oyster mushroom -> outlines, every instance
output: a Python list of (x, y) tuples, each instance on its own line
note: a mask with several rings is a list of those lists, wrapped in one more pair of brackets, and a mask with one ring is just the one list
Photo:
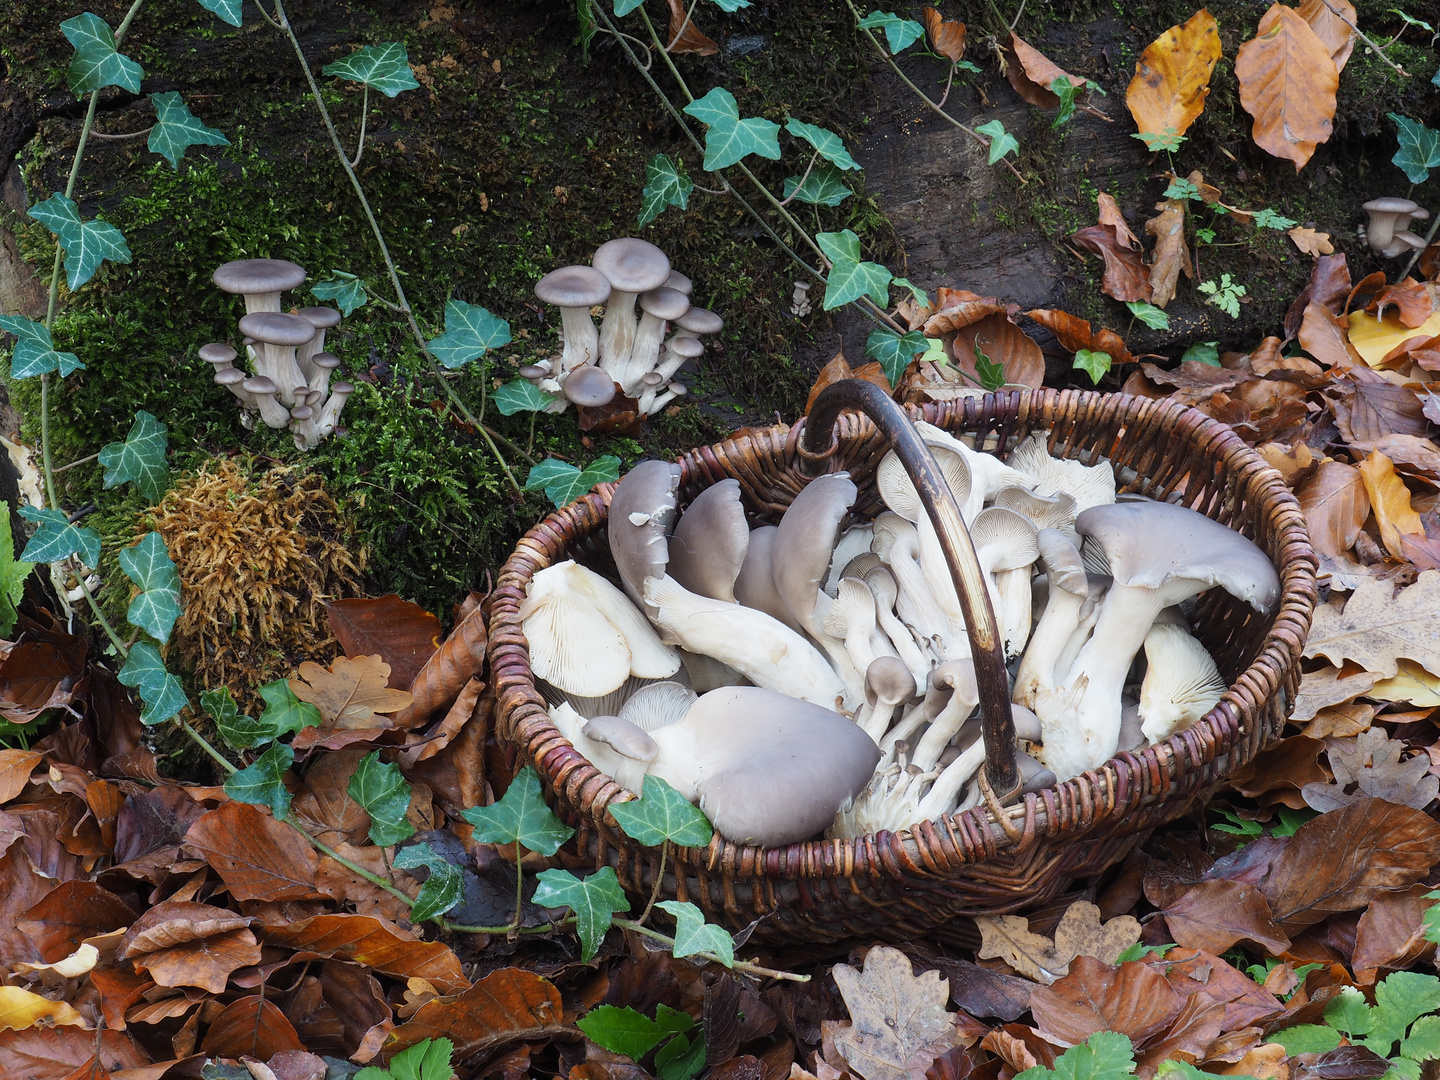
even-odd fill
[(291, 261), (270, 259), (246, 259), (224, 263), (211, 274), (213, 283), (227, 293), (243, 295), (248, 315), (261, 312), (281, 312), (280, 296), (283, 292), (298, 287), (306, 278), (305, 270)]
[(774, 583), (773, 572), (773, 550), (779, 530), (777, 526), (762, 526), (751, 530), (744, 559), (733, 586), (733, 594), (738, 603), (769, 615), (800, 634), (806, 633), (804, 626), (790, 614)]
[(601, 407), (613, 401), (616, 395), (616, 386), (610, 374), (596, 366), (581, 366), (562, 378), (561, 388), (565, 398), (580, 407)]
[(332, 308), (320, 306), (299, 309), (295, 314), (311, 324), (315, 331), (311, 340), (297, 347), (296, 356), (297, 365), (308, 380), (313, 380), (314, 374), (312, 359), (318, 354), (324, 354), (326, 332), (337, 325), (341, 320), (340, 312)]
[(1425, 246), (1425, 240), (1407, 230), (1411, 219), (1428, 220), (1429, 214), (1410, 199), (1395, 197), (1381, 197), (1364, 203), (1362, 207), (1368, 214), (1366, 240), (1371, 249), (1383, 258), (1393, 258)]
[(730, 477), (704, 489), (681, 514), (668, 543), (669, 558), (668, 572), (682, 587), (706, 597), (735, 603), (734, 587), (747, 553), (750, 535), (740, 497), (740, 482)]
[(1143, 734), (1150, 743), (1154, 744), (1190, 727), (1218, 703), (1227, 686), (1213, 659), (1203, 645), (1181, 626), (1158, 621), (1149, 631), (1144, 640), (1147, 665), (1138, 708)]
[(1034, 708), (1037, 692), (1042, 688), (1053, 687), (1056, 676), (1056, 665), (1062, 651), (1079, 623), (1081, 608), (1089, 594), (1089, 584), (1078, 549), (1057, 529), (1041, 529), (1036, 536), (1039, 558), (1047, 577), (1047, 594), (1046, 605), (1027, 646), (1016, 674), (1012, 700), (1030, 708)]
[(1054, 497), (1064, 493), (1074, 499), (1077, 513), (1093, 506), (1104, 505), (1116, 502), (1114, 470), (1107, 460), (1087, 467), (1079, 461), (1051, 457), (1047, 447), (1047, 432), (1036, 431), (1017, 446), (1009, 458), (1009, 465), (1028, 479), (1030, 488), (1038, 495)]
[(623, 364), (630, 356), (637, 328), (634, 307), (637, 295), (664, 285), (670, 273), (670, 260), (658, 247), (638, 238), (617, 238), (602, 244), (592, 258), (592, 266), (609, 280), (611, 290), (598, 336), (599, 364), (616, 374), (616, 365)]
[(625, 593), (653, 619), (654, 609), (644, 605), (643, 590), (646, 579), (664, 576), (668, 560), (668, 536), (676, 520), (677, 496), (681, 473), (680, 465), (657, 460), (638, 463), (617, 485), (611, 498), (607, 528), (609, 544)]
[(598, 333), (590, 313), (592, 307), (606, 303), (611, 295), (611, 282), (599, 269), (583, 266), (569, 266), (555, 270), (541, 278), (534, 287), (535, 296), (544, 302), (561, 308), (563, 345), (558, 374), (564, 375), (585, 366), (598, 363), (600, 353)]
[(271, 312), (259, 312), (245, 315), (239, 322), (240, 331), (255, 341), (256, 363), (258, 373), (272, 379), (276, 384), (280, 402), (288, 407), (295, 403), (295, 388), (309, 386), (296, 361), (296, 348), (312, 339), (315, 331), (311, 323), (297, 316)]
[(634, 396), (639, 392), (642, 376), (658, 366), (660, 359), (661, 345), (667, 321), (681, 317), (689, 308), (689, 301), (684, 293), (663, 287), (640, 293), (639, 302), (642, 312), (631, 349), (627, 356), (614, 359), (612, 373), (627, 395)]

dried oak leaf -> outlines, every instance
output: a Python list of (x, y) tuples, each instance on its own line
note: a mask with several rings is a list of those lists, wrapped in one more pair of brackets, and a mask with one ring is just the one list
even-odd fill
[(1053, 940), (1029, 930), (1028, 919), (1017, 916), (979, 916), (976, 920), (983, 938), (979, 958), (1000, 958), (1025, 976), (1047, 985), (1065, 975), (1076, 955), (1090, 955), (1110, 964), (1128, 947), (1139, 941), (1141, 926), (1132, 916), (1122, 915), (1102, 923), (1100, 909), (1087, 901), (1077, 901), (1068, 908), (1055, 928)]
[(934, 51), (957, 63), (963, 58), (966, 44), (966, 23), (958, 21), (946, 21), (935, 8), (928, 6), (922, 9), (922, 18)]
[(1407, 749), (1404, 743), (1390, 739), (1383, 728), (1371, 728), (1352, 738), (1332, 740), (1328, 747), (1328, 757), (1335, 776), (1334, 783), (1310, 783), (1301, 789), (1308, 806), (1323, 813), (1342, 808), (1368, 796), (1416, 809), (1423, 809), (1440, 794), (1440, 776), (1430, 775), (1429, 756), (1420, 755), (1401, 762), (1401, 754)]
[(516, 1041), (543, 1040), (573, 1031), (573, 1025), (567, 1024), (560, 992), (551, 982), (532, 972), (510, 967), (491, 972), (457, 997), (433, 1000), (421, 1006), (407, 1023), (394, 1028), (382, 1051), (386, 1057), (428, 1038), (450, 1038), (454, 1044), (454, 1060), (462, 1060), (475, 1054)]
[(1156, 204), (1159, 214), (1147, 220), (1144, 227), (1146, 232), (1155, 237), (1156, 241), (1149, 273), (1149, 283), (1152, 294), (1151, 302), (1162, 309), (1174, 298), (1179, 276), (1182, 270), (1188, 278), (1193, 278), (1193, 269), (1184, 236), (1185, 210), (1183, 203), (1173, 199), (1166, 199)]
[(1216, 20), (1203, 8), (1185, 23), (1169, 28), (1147, 47), (1137, 62), (1135, 75), (1126, 91), (1126, 102), (1140, 133), (1161, 136), (1168, 134), (1182, 135), (1203, 110), (1212, 72), (1221, 55), (1221, 45)]
[(1302, 673), (1301, 684), (1291, 719), (1298, 723), (1313, 719), (1322, 710), (1331, 706), (1346, 703), (1367, 692), (1380, 678), (1380, 673), (1363, 671), (1345, 676), (1342, 668), (1328, 666), (1318, 671)]
[(378, 655), (354, 657), (338, 657), (329, 669), (310, 661), (301, 664), (295, 676), (288, 681), (291, 691), (300, 699), (314, 705), (320, 711), (324, 726), (346, 730), (357, 730), (378, 726), (373, 721), (377, 714), (393, 713), (410, 705), (414, 699), (408, 691), (391, 689), (387, 686), (391, 667)]
[(895, 949), (881, 946), (869, 950), (861, 972), (847, 965), (836, 965), (831, 971), (851, 1017), (851, 1024), (835, 1032), (834, 1045), (850, 1068), (866, 1080), (912, 1080), (917, 1072), (923, 1073), (935, 1058), (961, 1043), (964, 1037), (956, 1023), (956, 1015), (946, 1011), (949, 984), (933, 971), (915, 977), (909, 957)]
[(1251, 135), (1256, 144), (1271, 155), (1293, 161), (1297, 172), (1309, 161), (1319, 143), (1325, 142), (1332, 134), (1339, 74), (1330, 49), (1295, 10), (1275, 2), (1260, 20), (1255, 38), (1241, 45), (1234, 62), (1242, 107), (1255, 119)]
[(1321, 232), (1311, 228), (1299, 226), (1290, 229), (1287, 233), (1300, 251), (1317, 257), (1334, 254), (1334, 249), (1330, 234)]
[(1316, 608), (1304, 652), (1305, 657), (1324, 656), (1337, 666), (1349, 660), (1385, 678), (1398, 672), (1398, 659), (1402, 657), (1416, 661), (1431, 672), (1440, 671), (1440, 621), (1435, 617), (1440, 608), (1440, 571), (1425, 571), (1411, 585), (1396, 592), (1388, 582), (1366, 579), (1342, 605), (1337, 599)]
[(1149, 268), (1144, 265), (1139, 254), (1125, 245), (1117, 234), (1114, 226), (1097, 224), (1072, 233), (1069, 238), (1072, 242), (1103, 259), (1105, 267), (1101, 288), (1105, 294), (1123, 302), (1136, 301), (1150, 301), (1152, 297)]
[(325, 604), (328, 625), (348, 657), (377, 654), (391, 667), (389, 683), (398, 689), (406, 689), (439, 646), (443, 633), (439, 619), (418, 605), (392, 594), (377, 598), (331, 600)]

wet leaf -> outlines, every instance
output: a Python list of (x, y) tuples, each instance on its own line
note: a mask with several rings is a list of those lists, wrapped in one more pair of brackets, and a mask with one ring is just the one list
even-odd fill
[(1047, 57), (1012, 32), (1006, 51), (1005, 73), (1013, 88), (1028, 103), (1043, 108), (1057, 108), (1061, 103), (1059, 97), (1048, 88), (1058, 79), (1064, 80), (1077, 89), (1089, 86), (1086, 79), (1067, 73)]
[(200, 852), (219, 874), (236, 900), (299, 900), (320, 898), (315, 889), (318, 859), (314, 851), (291, 826), (285, 825), (246, 803), (232, 801), (208, 812), (192, 825), (185, 838), (186, 843)]
[(407, 689), (439, 647), (444, 635), (440, 622), (435, 616), (418, 605), (391, 594), (376, 599), (343, 599), (327, 601), (325, 607), (328, 624), (347, 656), (354, 657), (378, 654), (391, 669), (388, 685), (401, 690)]
[(427, 1038), (449, 1037), (455, 1044), (454, 1060), (460, 1061), (488, 1049), (519, 1040), (544, 1040), (571, 1030), (566, 1022), (560, 992), (547, 980), (533, 973), (516, 968), (503, 968), (488, 975), (455, 998), (434, 1000), (422, 1005), (407, 1022), (395, 1028), (383, 1048), (388, 1052), (411, 1046)]
[(52, 890), (39, 902), (19, 916), (15, 925), (35, 943), (41, 959), (47, 963), (55, 963), (72, 954), (88, 938), (101, 935), (130, 925), (136, 914), (118, 897), (93, 882), (73, 880), (64, 882)]
[(606, 866), (582, 879), (565, 870), (553, 869), (540, 872), (532, 902), (543, 907), (569, 907), (576, 918), (576, 932), (581, 940), (581, 962), (588, 962), (594, 955), (610, 926), (615, 911), (629, 912), (630, 904), (619, 884), (613, 868)]
[(1099, 908), (1085, 901), (1077, 901), (1068, 908), (1057, 925), (1052, 940), (1029, 930), (1028, 919), (1017, 916), (980, 916), (975, 918), (983, 938), (979, 958), (1000, 958), (1021, 973), (1044, 984), (1052, 983), (1068, 971), (1072, 960), (1079, 955), (1091, 955), (1111, 964), (1128, 947), (1140, 938), (1140, 926), (1132, 916), (1120, 916), (1102, 923)]
[(1182, 136), (1203, 110), (1213, 69), (1222, 54), (1216, 20), (1203, 8), (1183, 24), (1172, 26), (1148, 46), (1136, 64), (1136, 73), (1126, 92), (1126, 102), (1141, 135)]
[(1149, 268), (1144, 265), (1138, 253), (1123, 244), (1117, 234), (1114, 226), (1094, 225), (1075, 232), (1069, 238), (1072, 242), (1103, 259), (1105, 268), (1101, 289), (1105, 294), (1123, 302), (1152, 300)]
[(838, 963), (831, 971), (853, 1022), (835, 1033), (834, 1046), (847, 1064), (865, 1080), (911, 1080), (955, 1042), (955, 1015), (946, 1011), (947, 985), (934, 970), (916, 977), (908, 956), (888, 946), (878, 946), (867, 952), (862, 970)]
[(1401, 538), (1403, 534), (1424, 536), (1424, 530), (1419, 514), (1412, 508), (1410, 493), (1395, 471), (1392, 462), (1382, 452), (1374, 451), (1359, 466), (1382, 540), (1389, 553), (1399, 559), (1405, 559), (1405, 551)]
[(1339, 74), (1330, 49), (1295, 10), (1275, 2), (1259, 21), (1255, 38), (1243, 44), (1236, 55), (1235, 72), (1239, 82), (1241, 104), (1254, 119), (1252, 138), (1267, 153), (1294, 162), (1297, 173), (1310, 159), (1317, 146), (1331, 136)]
[(362, 47), (338, 61), (326, 65), (322, 70), (322, 74), (357, 82), (376, 90), (391, 98), (404, 91), (418, 88), (420, 84), (415, 78), (410, 68), (404, 42), (391, 41)]
[[(1308, 805), (1322, 812), (1340, 809), (1368, 796), (1416, 809), (1423, 809), (1440, 794), (1440, 776), (1429, 775), (1429, 757), (1421, 754), (1402, 763), (1401, 756), (1406, 748), (1404, 743), (1389, 739), (1384, 729), (1376, 727), (1368, 730), (1351, 739), (1334, 740), (1329, 744), (1328, 755), (1335, 777), (1333, 784), (1315, 783), (1305, 785), (1302, 791)], [(1348, 795), (1346, 789), (1354, 785), (1358, 790)]]
[(296, 677), (289, 679), (290, 690), (299, 699), (314, 705), (320, 712), (323, 723), (344, 730), (355, 730), (375, 726), (377, 714), (393, 713), (410, 705), (414, 699), (408, 691), (391, 689), (387, 686), (391, 667), (378, 655), (354, 657), (338, 657), (328, 669), (309, 661), (300, 664)]
[(399, 849), (392, 864), (401, 869), (427, 868), (429, 873), (414, 901), (410, 915), (413, 922), (422, 922), (444, 914), (454, 908), (463, 899), (464, 885), (461, 870), (433, 850), (429, 843), (418, 843)]
[(1348, 660), (1384, 677), (1396, 675), (1399, 656), (1414, 660), (1430, 671), (1440, 671), (1440, 627), (1433, 615), (1440, 607), (1440, 571), (1425, 571), (1413, 584), (1396, 592), (1390, 583), (1371, 579), (1362, 582), (1342, 605), (1335, 600), (1317, 607), (1303, 654), (1308, 657), (1323, 656), (1338, 665)]
[(295, 752), (289, 744), (274, 743), (250, 765), (229, 776), (224, 783), (224, 790), (233, 799), (243, 803), (269, 807), (276, 820), (284, 819), (290, 811), (291, 797), (282, 778), (293, 763)]

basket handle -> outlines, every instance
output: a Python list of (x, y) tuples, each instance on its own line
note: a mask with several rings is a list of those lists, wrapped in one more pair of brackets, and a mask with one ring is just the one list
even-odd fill
[(838, 446), (833, 430), (842, 410), (864, 411), (892, 445), (907, 472), (936, 531), (957, 594), (971, 646), (987, 757), (984, 778), (1002, 803), (1013, 796), (1021, 785), (1015, 760), (1015, 730), (1010, 707), (1010, 689), (1002, 645), (983, 572), (957, 504), (930, 449), (921, 438), (903, 409), (876, 384), (854, 378), (834, 382), (820, 393), (811, 408), (798, 447), (801, 471), (812, 476), (821, 474)]

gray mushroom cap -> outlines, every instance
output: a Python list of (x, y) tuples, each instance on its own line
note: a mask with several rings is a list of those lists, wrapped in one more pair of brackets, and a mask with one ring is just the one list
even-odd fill
[(566, 398), (578, 406), (587, 407), (598, 407), (608, 404), (615, 398), (616, 388), (614, 381), (608, 373), (597, 367), (587, 365), (576, 370), (567, 377), (562, 385), (562, 390)]
[(611, 282), (604, 273), (593, 267), (576, 265), (560, 268), (545, 275), (534, 286), (535, 295), (544, 302), (562, 308), (588, 308), (605, 303), (611, 293)]
[(323, 306), (300, 308), (296, 313), (297, 316), (304, 319), (317, 329), (331, 329), (341, 321), (341, 313), (336, 309)]
[(314, 355), (311, 359), (311, 363), (319, 368), (333, 370), (341, 367), (341, 362), (339, 358), (333, 354), (328, 352), (322, 352)]
[(772, 576), (778, 593), (792, 617), (814, 635), (820, 636), (813, 612), (821, 586), (827, 578), (832, 557), (845, 518), (858, 495), (857, 487), (846, 472), (818, 476), (801, 490), (782, 517), (772, 556)]
[(639, 300), (642, 310), (659, 320), (674, 320), (683, 315), (690, 307), (688, 297), (680, 291), (664, 287), (660, 287), (641, 294)]
[(273, 259), (246, 259), (225, 263), (212, 273), (212, 282), (224, 291), (234, 294), (256, 294), (277, 293), (298, 287), (306, 278), (305, 270), (293, 262)]
[(1158, 502), (1128, 502), (1091, 507), (1077, 516), (1076, 529), (1088, 545), (1099, 545), (1117, 584), (1158, 589), (1172, 581), (1185, 580), (1220, 587), (1262, 613), (1272, 612), (1279, 598), (1280, 584), (1277, 572), (1267, 555), (1247, 537), (1189, 508)]
[(642, 239), (626, 237), (611, 240), (599, 246), (592, 259), (592, 266), (604, 276), (615, 290), (635, 294), (641, 293), (663, 286), (671, 273), (669, 259), (660, 248)]
[(703, 490), (681, 514), (669, 541), (668, 573), (682, 586), (692, 592), (715, 599), (731, 602), (735, 601), (734, 586), (746, 556), (750, 534), (741, 500), (739, 481), (730, 477)]
[(704, 351), (704, 346), (694, 337), (673, 337), (666, 342), (667, 349), (675, 355), (688, 359), (692, 359), (701, 355)]
[(231, 386), (248, 381), (246, 373), (237, 368), (227, 367), (216, 371), (213, 378), (215, 383), (225, 386)]
[(775, 586), (773, 574), (774, 545), (779, 532), (778, 527), (766, 525), (751, 530), (743, 563), (734, 584), (733, 591), (736, 601), (745, 606), (766, 613), (799, 633), (804, 633), (805, 629), (789, 612)]
[(664, 287), (680, 292), (688, 297), (693, 292), (693, 283), (690, 279), (672, 268), (671, 272), (665, 282)]
[(1038, 793), (1046, 788), (1055, 786), (1058, 782), (1056, 774), (1026, 752), (1016, 750), (1016, 764), (1019, 771), (1021, 783), (1020, 794)]
[(659, 610), (643, 601), (643, 589), (646, 578), (665, 576), (668, 560), (668, 536), (675, 521), (681, 470), (679, 465), (659, 460), (638, 463), (617, 485), (610, 503), (607, 528), (610, 548), (626, 594), (649, 615), (657, 615)]
[(254, 312), (241, 318), (238, 325), (241, 332), (261, 343), (285, 346), (298, 346), (310, 341), (315, 332), (315, 326), (301, 317), (275, 312)]
[(645, 762), (651, 761), (660, 754), (660, 748), (653, 738), (635, 723), (613, 716), (598, 716), (587, 722), (581, 731), (587, 738), (603, 743), (629, 759)]
[(915, 676), (898, 656), (882, 655), (871, 661), (865, 672), (865, 687), (867, 704), (873, 706), (882, 701), (888, 704), (899, 704), (915, 696)]
[(657, 371), (651, 371), (645, 373), (641, 380), (642, 384), (649, 387), (658, 387), (666, 382), (666, 378)]
[(277, 391), (276, 385), (270, 378), (263, 376), (256, 376), (245, 379), (242, 385), (247, 392), (257, 395), (274, 395)]
[(238, 355), (236, 350), (227, 343), (207, 343), (198, 349), (198, 354), (201, 359), (218, 367), (231, 364)]
[(694, 334), (712, 334), (717, 333), (723, 328), (724, 322), (720, 316), (706, 309), (693, 307), (675, 320), (675, 325)]

